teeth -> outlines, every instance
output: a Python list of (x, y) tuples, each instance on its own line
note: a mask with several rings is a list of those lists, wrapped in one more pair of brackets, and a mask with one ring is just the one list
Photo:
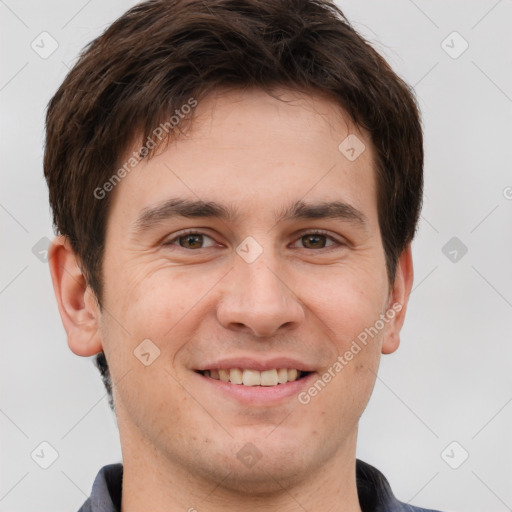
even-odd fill
[(247, 370), (243, 370), (243, 384), (246, 386), (254, 386), (258, 385), (258, 387), (261, 383), (261, 372), (253, 370), (249, 370), (245, 369)]
[(282, 384), (288, 382), (288, 370), (282, 368), (277, 370), (278, 382), (278, 383)]
[(278, 370), (274, 369), (273, 370), (269, 370), (261, 372), (261, 385), (264, 386), (274, 386), (278, 384), (278, 378), (277, 371)]
[(287, 371), (287, 375), (288, 381), (293, 381), (297, 379), (298, 375), (298, 370), (294, 369), (288, 369)]
[(234, 384), (242, 384), (243, 380), (243, 374), (241, 370), (239, 369), (231, 369), (230, 372), (230, 382)]
[(221, 380), (225, 382), (229, 382), (230, 380), (230, 373), (229, 371), (224, 369), (221, 369), (217, 372), (219, 372), (220, 381)]
[(261, 372), (256, 370), (247, 369), (231, 368), (233, 369), (205, 370), (201, 373), (206, 376), (218, 380), (235, 384), (249, 386), (275, 386), (279, 384), (284, 384), (295, 381), (300, 377), (302, 372), (296, 369), (289, 369), (283, 368), (267, 370)]

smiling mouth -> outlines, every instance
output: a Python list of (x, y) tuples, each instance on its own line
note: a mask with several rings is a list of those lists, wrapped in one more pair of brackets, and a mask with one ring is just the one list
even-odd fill
[(269, 387), (281, 385), (299, 380), (310, 374), (311, 372), (285, 368), (273, 369), (262, 371), (248, 369), (232, 368), (231, 369), (207, 370), (196, 370), (196, 372), (204, 376), (212, 379), (234, 384), (246, 386), (260, 386)]

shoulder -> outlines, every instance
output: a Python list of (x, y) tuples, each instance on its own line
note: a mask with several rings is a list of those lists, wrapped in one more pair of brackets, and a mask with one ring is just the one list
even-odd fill
[(123, 467), (121, 463), (117, 463), (103, 466), (98, 473), (93, 483), (91, 495), (82, 505), (78, 512), (120, 512), (121, 506)]
[(401, 512), (442, 512), (437, 510), (431, 509), (427, 509), (414, 506), (400, 502), (396, 502), (399, 504), (400, 508), (393, 509), (389, 509), (389, 512)]
[(394, 508), (386, 509), (386, 512), (396, 512), (442, 512), (437, 510), (431, 509), (427, 509), (414, 506), (397, 501), (398, 507), (399, 508)]
[(385, 476), (377, 469), (369, 464), (358, 459), (356, 462), (356, 478), (359, 501), (363, 512), (442, 512), (436, 510), (417, 507), (401, 502), (395, 497)]

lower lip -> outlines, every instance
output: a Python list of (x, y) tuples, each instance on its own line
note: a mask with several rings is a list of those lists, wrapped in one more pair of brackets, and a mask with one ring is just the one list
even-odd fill
[(273, 405), (293, 396), (297, 396), (303, 388), (307, 387), (315, 377), (315, 372), (310, 373), (301, 379), (283, 384), (278, 384), (274, 386), (246, 386), (242, 384), (235, 384), (207, 377), (199, 373), (195, 372), (206, 384), (213, 386), (215, 390), (239, 401), (249, 405)]

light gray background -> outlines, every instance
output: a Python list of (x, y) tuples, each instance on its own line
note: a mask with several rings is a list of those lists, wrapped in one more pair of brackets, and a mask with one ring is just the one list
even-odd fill
[[(400, 0), (386, 2), (353, 0), (339, 2), (346, 15), (417, 91), (425, 126), (425, 200), (419, 232), (413, 248), (416, 275), (400, 349), (394, 355), (384, 356), (374, 394), (361, 422), (357, 456), (383, 470), (399, 499), (445, 511), (486, 512), (512, 510), (512, 374), (511, 370), (512, 250), (512, 172), (512, 74), (512, 2), (508, 0), (448, 1)], [(1, 167), (0, 212), (2, 239), (0, 294), (2, 319), (1, 392), (1, 511), (76, 511), (89, 494), (94, 477), (102, 465), (122, 460), (118, 434), (100, 378), (91, 358), (79, 358), (69, 351), (52, 290), (48, 268), (31, 250), (42, 237), (53, 237), (42, 167), (44, 113), (47, 102), (58, 87), (81, 48), (135, 2), (115, 0), (74, 0), (70, 1), (0, 0), (1, 29), (0, 34)], [(41, 468), (30, 456), (43, 440), (51, 444), (60, 456), (47, 470)], [(60, 47), (44, 60), (30, 46), (43, 30), (49, 32)], [(441, 250), (455, 236), (469, 249), (453, 263)], [(464, 42), (451, 32), (457, 31), (470, 46), (456, 59), (445, 52), (458, 53)], [(466, 450), (470, 457), (456, 470), (447, 464), (459, 464)], [(453, 440), (460, 444), (443, 451)]]

